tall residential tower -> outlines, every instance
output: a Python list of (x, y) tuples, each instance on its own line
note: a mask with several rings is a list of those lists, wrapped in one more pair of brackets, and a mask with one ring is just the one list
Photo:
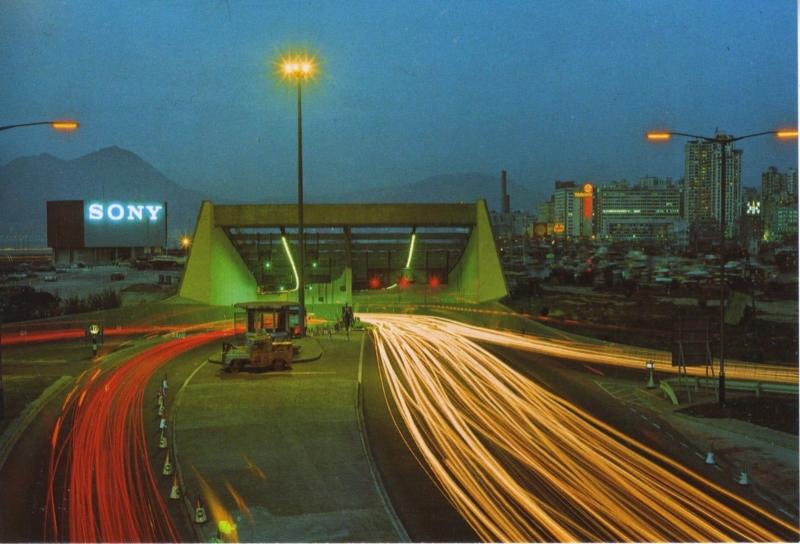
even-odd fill
[[(684, 213), (691, 229), (706, 228), (714, 221), (718, 224), (720, 216), (720, 180), (721, 176), (720, 165), (720, 147), (717, 143), (694, 140), (685, 144)], [(724, 144), (726, 161), (725, 221), (727, 234), (732, 236), (741, 212), (741, 150), (735, 149), (732, 143)]]

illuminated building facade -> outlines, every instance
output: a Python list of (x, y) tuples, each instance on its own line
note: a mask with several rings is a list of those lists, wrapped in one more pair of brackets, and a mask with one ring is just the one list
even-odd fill
[[(693, 140), (685, 143), (684, 215), (691, 228), (697, 228), (700, 224), (708, 225), (711, 218), (719, 222), (721, 208), (720, 181), (720, 146), (712, 142)], [(740, 217), (741, 207), (741, 150), (735, 149), (732, 144), (725, 144), (726, 165), (725, 222), (729, 236), (733, 233)]]
[(597, 192), (597, 235), (601, 240), (618, 241), (668, 242), (684, 243), (686, 236), (686, 223), (680, 216), (680, 189), (671, 183), (640, 183), (630, 188), (625, 182), (600, 187)]
[(89, 265), (107, 264), (123, 259), (133, 260), (138, 257), (163, 253), (167, 239), (167, 204), (163, 202), (143, 202), (83, 200), (47, 201), (47, 231), (48, 247), (53, 249), (55, 265), (68, 265), (80, 262)]
[(594, 235), (594, 187), (590, 182), (579, 185), (573, 181), (556, 181), (552, 199), (546, 209), (549, 216), (547, 221), (553, 225), (552, 230), (555, 236), (569, 238), (589, 238)]
[(764, 227), (764, 239), (768, 241), (775, 240), (797, 232), (797, 169), (789, 169), (785, 174), (778, 171), (777, 167), (769, 167), (762, 175), (762, 212)]

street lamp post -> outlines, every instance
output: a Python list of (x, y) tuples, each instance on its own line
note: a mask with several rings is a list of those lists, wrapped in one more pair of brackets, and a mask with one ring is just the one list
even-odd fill
[[(62, 131), (73, 131), (79, 129), (79, 123), (71, 120), (53, 120), (49, 121), (44, 121), (0, 126), (0, 131), (3, 131), (15, 128), (43, 125), (48, 125), (55, 130)], [(2, 365), (2, 329), (4, 322), (4, 314), (2, 306), (0, 306), (0, 421), (4, 420), (5, 412), (4, 391)]]
[(297, 105), (297, 155), (298, 159), (297, 170), (298, 216), (299, 258), (298, 293), (299, 316), (301, 335), (305, 335), (306, 326), (305, 319), (306, 315), (305, 300), (305, 241), (304, 237), (303, 170), (302, 121), (302, 83), (314, 76), (317, 69), (314, 59), (306, 55), (283, 58), (280, 64), (281, 73), (284, 78), (296, 82)]
[(732, 137), (721, 134), (710, 137), (670, 131), (655, 131), (646, 133), (646, 138), (652, 142), (662, 142), (667, 141), (673, 136), (679, 136), (691, 138), (719, 145), (720, 167), (720, 206), (719, 251), (720, 300), (719, 347), (719, 371), (718, 400), (720, 407), (725, 405), (725, 360), (724, 349), (725, 327), (725, 268), (724, 247), (726, 236), (726, 223), (725, 219), (727, 170), (727, 155), (726, 150), (728, 145), (737, 141), (764, 135), (774, 135), (779, 139), (788, 139), (797, 138), (797, 130), (779, 130), (755, 133), (737, 137)]

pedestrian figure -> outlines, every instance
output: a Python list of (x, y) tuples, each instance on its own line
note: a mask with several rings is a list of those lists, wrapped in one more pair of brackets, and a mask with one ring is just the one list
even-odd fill
[(346, 331), (348, 340), (350, 339), (350, 328), (352, 324), (353, 320), (353, 312), (351, 307), (346, 303), (342, 310), (343, 315), (342, 316), (343, 324)]

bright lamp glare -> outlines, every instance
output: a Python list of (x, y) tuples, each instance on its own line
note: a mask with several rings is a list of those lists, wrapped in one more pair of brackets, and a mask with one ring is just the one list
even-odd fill
[(56, 121), (51, 123), (51, 127), (56, 130), (67, 131), (73, 131), (78, 129), (79, 125), (76, 121)]
[(314, 77), (319, 70), (316, 58), (306, 53), (290, 53), (280, 57), (276, 64), (280, 75), (283, 79), (292, 80), (308, 80)]
[(777, 138), (782, 139), (793, 139), (798, 137), (798, 131), (796, 130), (781, 130), (776, 133)]
[(666, 132), (649, 132), (645, 135), (647, 139), (653, 141), (665, 141), (671, 139), (671, 134)]

